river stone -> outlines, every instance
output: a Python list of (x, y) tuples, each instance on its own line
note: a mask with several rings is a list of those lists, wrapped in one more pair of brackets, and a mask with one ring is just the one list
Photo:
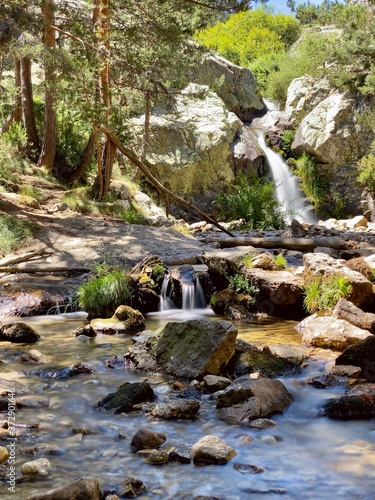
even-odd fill
[(346, 347), (342, 354), (337, 357), (335, 363), (337, 365), (353, 365), (361, 368), (361, 376), (370, 381), (375, 381), (375, 335), (369, 334), (366, 338), (350, 346)]
[(261, 378), (256, 380), (244, 377), (235, 380), (233, 384), (226, 389), (215, 394), (217, 405), (217, 413), (219, 418), (231, 424), (243, 424), (247, 425), (253, 420), (261, 418), (267, 418), (276, 413), (280, 413), (293, 402), (292, 396), (280, 380)]
[(52, 473), (52, 469), (49, 461), (45, 458), (40, 458), (35, 460), (24, 463), (21, 467), (21, 472), (23, 475), (35, 477), (49, 477)]
[(5, 463), (8, 459), (10, 455), (8, 449), (2, 446), (0, 446), (0, 464), (1, 464)]
[(232, 383), (230, 379), (223, 377), (212, 375), (208, 375), (203, 378), (206, 385), (208, 392), (212, 393), (216, 392), (220, 390), (224, 390), (227, 387)]
[(38, 493), (27, 497), (26, 500), (77, 500), (81, 499), (88, 500), (101, 500), (101, 494), (99, 482), (96, 478), (88, 477), (83, 477), (74, 481), (63, 487), (50, 490), (44, 493)]
[(235, 248), (215, 249), (207, 249), (201, 257), (203, 263), (208, 267), (208, 271), (212, 279), (215, 283), (223, 282), (227, 287), (227, 282), (225, 275), (230, 275), (238, 273), (243, 264), (245, 257), (254, 257), (257, 255), (257, 251), (254, 247), (248, 246), (240, 246)]
[[(348, 346), (366, 338), (371, 335), (368, 330), (364, 330), (352, 325), (347, 321), (326, 316), (319, 317), (313, 315), (306, 318), (295, 327), (298, 332), (302, 335), (302, 341), (309, 346), (336, 350), (341, 351)], [(349, 364), (357, 364), (352, 362)]]
[(117, 319), (123, 323), (125, 327), (125, 333), (130, 334), (135, 334), (141, 332), (146, 329), (145, 319), (141, 312), (130, 307), (131, 306), (121, 305), (116, 310), (113, 317)]
[(235, 353), (230, 363), (230, 368), (236, 376), (234, 377), (239, 377), (256, 372), (267, 378), (274, 378), (276, 377), (300, 372), (301, 368), (298, 364), (285, 358), (283, 358), (271, 352), (270, 348), (266, 345), (262, 350), (240, 339), (237, 343)]
[(361, 394), (359, 395), (347, 395), (336, 398), (332, 398), (326, 401), (323, 406), (323, 414), (331, 418), (343, 420), (362, 419), (372, 419), (375, 415), (375, 394), (370, 395), (366, 394)]
[(153, 401), (155, 396), (150, 384), (146, 382), (140, 382), (131, 383), (127, 382), (122, 384), (115, 393), (111, 393), (98, 402), (98, 406), (109, 411), (114, 411), (115, 414), (129, 412), (133, 410), (135, 405), (139, 405), (139, 404)]
[(10, 393), (19, 394), (24, 393), (28, 393), (32, 392), (29, 387), (28, 387), (20, 382), (12, 380), (8, 380), (4, 378), (0, 378), (0, 395), (7, 395)]
[(141, 495), (144, 491), (148, 490), (144, 484), (141, 480), (130, 477), (129, 476), (124, 482), (119, 492), (120, 497), (134, 497)]
[(165, 434), (156, 432), (151, 429), (145, 428), (140, 428), (133, 437), (131, 441), (131, 446), (135, 451), (151, 449), (155, 449), (158, 448), (164, 444), (166, 440)]
[(326, 279), (338, 276), (345, 277), (351, 285), (352, 289), (347, 299), (359, 308), (365, 308), (371, 305), (373, 300), (373, 284), (359, 272), (351, 269), (345, 265), (345, 261), (341, 260), (335, 259), (326, 254), (320, 253), (309, 253), (304, 255), (303, 259), (305, 264), (304, 275), (306, 284), (311, 278), (320, 277)]
[(33, 328), (26, 324), (21, 322), (14, 323), (9, 323), (5, 325), (0, 324), (0, 341), (6, 341), (14, 343), (32, 343), (37, 342), (40, 338), (40, 336)]
[(201, 464), (224, 464), (228, 462), (237, 455), (236, 451), (224, 441), (213, 435), (206, 435), (191, 447), (191, 454), (194, 463)]
[(46, 397), (45, 397), (38, 395), (28, 395), (26, 396), (22, 396), (17, 398), (16, 401), (16, 406), (19, 408), (37, 408), (48, 407), (50, 403), (50, 400)]
[(221, 375), (234, 352), (237, 338), (237, 329), (229, 321), (214, 321), (202, 319), (200, 320), (191, 320), (184, 322), (170, 322), (156, 331), (153, 336), (144, 342), (138, 343), (131, 347), (127, 356), (136, 364), (138, 368), (147, 371), (157, 371), (170, 374), (180, 379), (192, 379), (199, 378), (207, 374)]
[(269, 271), (273, 271), (278, 269), (277, 266), (276, 262), (272, 255), (268, 252), (263, 252), (257, 256), (252, 259), (252, 268), (257, 268)]
[(163, 419), (168, 420), (194, 420), (197, 418), (200, 407), (199, 401), (192, 399), (187, 400), (177, 400), (171, 401), (164, 403), (159, 403), (154, 406), (151, 410), (149, 414), (151, 417)]
[(375, 332), (375, 314), (371, 313), (367, 313), (363, 312), (360, 308), (356, 307), (353, 303), (343, 298), (341, 298), (336, 305), (332, 313), (332, 317), (345, 320), (357, 327), (363, 329), (367, 330), (374, 334)]

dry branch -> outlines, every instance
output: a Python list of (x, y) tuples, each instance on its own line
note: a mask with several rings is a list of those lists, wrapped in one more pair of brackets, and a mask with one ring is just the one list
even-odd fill
[(54, 252), (50, 250), (43, 249), (38, 251), (30, 252), (9, 257), (0, 260), (0, 267), (4, 266), (8, 266), (19, 263), (27, 261), (36, 257), (41, 257), (52, 254)]
[(274, 237), (258, 238), (254, 237), (232, 238), (224, 238), (211, 237), (200, 240), (204, 243), (218, 243), (221, 248), (227, 248), (239, 246), (251, 246), (271, 249), (272, 248), (280, 248), (292, 250), (308, 251), (313, 250), (317, 247), (327, 247), (337, 249), (347, 249), (348, 247), (347, 243), (342, 239), (333, 237), (309, 238), (282, 238)]
[(26, 267), (22, 268), (18, 267), (0, 267), (0, 273), (6, 273), (11, 274), (20, 273), (29, 274), (42, 273), (47, 274), (51, 273), (55, 274), (64, 273), (87, 273), (91, 271), (91, 269), (86, 267), (73, 267), (65, 266), (67, 267), (60, 266), (58, 267)]
[(201, 218), (201, 219), (211, 223), (230, 236), (234, 238), (234, 235), (202, 211), (197, 207), (175, 194), (164, 186), (136, 156), (126, 148), (123, 145), (116, 136), (111, 133), (106, 127), (99, 127), (98, 129), (105, 134), (130, 161), (142, 171), (145, 175), (156, 187), (170, 198), (178, 202), (196, 212)]

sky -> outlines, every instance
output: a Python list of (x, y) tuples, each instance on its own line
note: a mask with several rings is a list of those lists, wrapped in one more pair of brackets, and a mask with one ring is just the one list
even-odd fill
[[(287, 0), (268, 0), (267, 5), (273, 7), (276, 13), (281, 12), (279, 13), (286, 14), (291, 14), (291, 10), (287, 7)], [(310, 4), (313, 4), (318, 5), (322, 3), (322, 0), (310, 0)], [(299, 4), (307, 3), (307, 0), (296, 0), (296, 6), (301, 5)]]

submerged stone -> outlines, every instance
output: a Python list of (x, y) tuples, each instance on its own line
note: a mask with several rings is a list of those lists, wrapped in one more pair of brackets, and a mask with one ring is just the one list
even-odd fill
[(126, 382), (118, 388), (117, 392), (108, 394), (107, 396), (98, 402), (98, 406), (108, 411), (114, 411), (114, 413), (124, 413), (132, 411), (135, 405), (143, 403), (154, 401), (154, 392), (151, 387), (147, 382), (133, 383)]

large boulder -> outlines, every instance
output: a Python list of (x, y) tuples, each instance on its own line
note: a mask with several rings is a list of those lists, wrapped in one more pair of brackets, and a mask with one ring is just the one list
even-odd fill
[(357, 327), (362, 329), (367, 330), (374, 334), (375, 332), (375, 313), (367, 313), (363, 312), (360, 308), (356, 307), (353, 303), (343, 298), (341, 298), (336, 305), (332, 312), (332, 317), (345, 320)]
[(13, 343), (32, 343), (36, 342), (40, 339), (40, 335), (30, 326), (22, 322), (13, 322), (3, 325), (0, 324), (0, 341), (5, 341)]
[(346, 211), (354, 213), (362, 213), (361, 199), (362, 189), (356, 182), (357, 172), (357, 161), (368, 152), (374, 134), (368, 128), (361, 126), (356, 117), (355, 111), (361, 114), (362, 103), (348, 93), (340, 93), (332, 90), (329, 95), (318, 104), (304, 117), (297, 130), (291, 148), (292, 152), (298, 156), (305, 152), (316, 158), (320, 168), (329, 180), (331, 192), (339, 194), (346, 203)]
[(346, 390), (345, 395), (328, 399), (323, 405), (323, 414), (331, 418), (343, 420), (364, 419), (372, 419), (375, 415), (375, 384), (370, 382), (366, 382), (353, 385), (353, 386)]
[(322, 101), (328, 97), (331, 91), (331, 87), (327, 79), (317, 79), (305, 74), (304, 76), (294, 79), (288, 87), (287, 96), (285, 107), (285, 112), (288, 117), (292, 118), (302, 112), (310, 112)]
[(98, 402), (97, 406), (109, 411), (114, 411), (115, 414), (131, 412), (135, 406), (144, 403), (150, 402), (154, 400), (154, 393), (150, 385), (146, 382), (137, 383), (139, 382), (132, 383), (126, 382), (120, 386), (116, 392), (108, 394), (108, 395)]
[(373, 299), (373, 284), (359, 272), (351, 269), (345, 265), (345, 261), (336, 259), (324, 253), (309, 253), (304, 255), (303, 259), (305, 264), (304, 273), (305, 282), (311, 281), (311, 279), (318, 278), (327, 279), (338, 276), (345, 277), (351, 285), (351, 292), (347, 299), (359, 308), (366, 308), (372, 305)]
[(192, 379), (202, 377), (207, 374), (220, 375), (224, 374), (225, 369), (235, 350), (237, 335), (237, 329), (229, 321), (191, 320), (184, 322), (170, 322), (156, 331), (153, 336), (132, 346), (126, 355), (138, 368), (147, 371), (156, 371), (173, 375), (179, 378)]
[(234, 112), (243, 122), (247, 122), (251, 121), (253, 117), (266, 112), (266, 107), (260, 94), (254, 74), (247, 68), (238, 66), (214, 52), (211, 52), (204, 55), (199, 63), (192, 72), (191, 79), (194, 82), (203, 85), (207, 85), (211, 88), (215, 88), (216, 93), (225, 104), (228, 110)]
[(244, 269), (242, 271), (251, 283), (259, 289), (259, 295), (255, 304), (256, 308), (262, 313), (276, 317), (290, 319), (298, 319), (304, 316), (305, 312), (303, 308), (303, 293), (304, 291), (302, 279), (287, 271), (268, 271), (261, 269)]
[(301, 334), (303, 341), (307, 346), (331, 349), (341, 351), (345, 349), (348, 345), (354, 344), (362, 340), (371, 335), (369, 331), (361, 329), (342, 319), (333, 318), (328, 316), (324, 316), (318, 317), (313, 315), (306, 318), (296, 326), (296, 330)]
[(276, 413), (280, 413), (292, 403), (293, 399), (289, 392), (280, 380), (262, 378), (253, 380), (247, 377), (242, 377), (235, 380), (233, 384), (226, 389), (215, 394), (217, 403), (217, 412), (220, 419), (232, 424), (238, 424), (247, 425), (253, 420), (260, 418), (267, 418)]
[(353, 345), (346, 347), (342, 354), (337, 357), (335, 363), (337, 365), (351, 365), (361, 367), (361, 376), (369, 381), (374, 382), (375, 380), (375, 335), (371, 335)]
[[(242, 124), (235, 114), (228, 111), (221, 99), (206, 86), (191, 84), (175, 99), (174, 111), (166, 112), (159, 110), (151, 115), (148, 143), (147, 162), (149, 168), (162, 184), (166, 185), (176, 194), (189, 199), (193, 197), (195, 204), (204, 204), (209, 209), (212, 201), (223, 187), (234, 179), (233, 164), (233, 154), (231, 146)], [(144, 116), (132, 118), (130, 126), (134, 133), (134, 148), (138, 150), (141, 146), (144, 128)]]

